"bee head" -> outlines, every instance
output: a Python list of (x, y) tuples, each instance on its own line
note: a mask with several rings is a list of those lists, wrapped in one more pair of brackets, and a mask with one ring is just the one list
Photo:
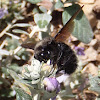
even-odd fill
[(34, 49), (34, 57), (40, 61), (42, 61), (46, 62), (54, 56), (52, 55), (54, 55), (52, 51), (53, 49), (51, 45), (52, 45), (51, 40), (52, 42), (52, 38), (46, 38), (42, 40), (37, 43)]

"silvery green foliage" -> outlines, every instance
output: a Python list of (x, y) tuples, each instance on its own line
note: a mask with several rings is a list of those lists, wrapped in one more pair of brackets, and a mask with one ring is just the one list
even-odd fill
[[(26, 100), (27, 100), (26, 96), (24, 95), (28, 95), (28, 98), (31, 98), (34, 100), (47, 100), (51, 98), (56, 96), (57, 92), (56, 89), (60, 88), (59, 87), (59, 85), (58, 87), (59, 83), (56, 79), (56, 78), (51, 77), (49, 80), (49, 77), (48, 76), (50, 75), (52, 67), (54, 66), (50, 65), (49, 66), (50, 62), (49, 60), (46, 64), (42, 62), (41, 64), (38, 60), (37, 60), (33, 58), (31, 64), (32, 65), (27, 65), (23, 66), (22, 74), (17, 75), (17, 73), (11, 70), (8, 70), (11, 75), (14, 79), (16, 84), (22, 88), (19, 88), (15, 87), (15, 90), (17, 90), (16, 92), (18, 97), (16, 98), (19, 98), (23, 97)], [(47, 77), (49, 81), (50, 79), (49, 85), (50, 84), (51, 84), (49, 87), (48, 83), (49, 82), (44, 81), (45, 77), (47, 80)], [(53, 71), (52, 76), (54, 72), (55, 74), (55, 71)], [(53, 89), (51, 93), (51, 91), (52, 87)], [(21, 97), (20, 96), (20, 91), (21, 93)], [(54, 87), (55, 85), (56, 87), (56, 88)], [(47, 86), (48, 90), (46, 88)], [(52, 82), (53, 80), (53, 84)], [(50, 90), (49, 88), (50, 86)], [(16, 99), (18, 100), (20, 99)], [(28, 99), (30, 100), (32, 99)]]
[(35, 4), (41, 1), (42, 0), (26, 0), (29, 2), (33, 4)]
[[(50, 65), (50, 60), (47, 61), (47, 63), (42, 62), (40, 63), (41, 62), (35, 59), (36, 58), (32, 58), (30, 66), (29, 64), (23, 66), (23, 68), (21, 70), (22, 73), (18, 74), (12, 70), (8, 70), (8, 71), (15, 81), (14, 89), (16, 92), (16, 99), (19, 100), (23, 99), (26, 100), (49, 100), (51, 98), (53, 100), (55, 100), (55, 98), (59, 99), (60, 98), (64, 99), (75, 98), (76, 96), (77, 95), (73, 95), (72, 90), (77, 85), (78, 87), (80, 83), (76, 83), (76, 81), (80, 80), (77, 78), (79, 77), (74, 77), (73, 81), (74, 87), (72, 87), (72, 85), (70, 81), (70, 76), (66, 74), (64, 74), (62, 70), (60, 73), (61, 74), (60, 76), (56, 76), (56, 73), (57, 69), (53, 69), (53, 65)], [(80, 73), (80, 71), (75, 73), (76, 76)], [(63, 86), (61, 85), (63, 82)]]
[[(23, 73), (18, 74), (15, 72), (11, 70), (8, 70), (8, 71), (15, 81), (14, 89), (16, 92), (16, 99), (18, 100), (22, 100), (20, 99), (24, 98), (24, 100), (49, 100), (51, 98), (53, 100), (56, 98), (60, 98), (65, 99), (66, 97), (66, 99), (70, 98), (74, 98), (77, 96), (72, 94), (72, 90), (69, 83), (70, 83), (70, 79), (69, 75), (63, 73), (63, 70), (61, 73), (63, 74), (59, 76), (55, 76), (56, 74), (56, 70), (58, 69), (53, 69), (53, 65), (50, 65), (50, 59), (47, 63), (41, 62), (41, 63), (37, 60), (33, 58), (32, 59), (31, 63), (29, 66), (28, 64), (23, 66), (23, 69), (20, 71)], [(64, 87), (62, 89), (61, 83), (64, 83)], [(54, 70), (52, 73), (52, 69)]]
[(100, 77), (98, 76), (93, 77), (92, 75), (89, 75), (89, 81), (90, 85), (89, 89), (96, 92), (100, 95)]
[(50, 22), (52, 18), (51, 15), (47, 14), (43, 13), (45, 14), (36, 14), (34, 15), (34, 19), (35, 23), (40, 27), (38, 28), (45, 28)]
[(55, 9), (61, 8), (64, 7), (63, 3), (59, 0), (58, 0), (55, 5)]

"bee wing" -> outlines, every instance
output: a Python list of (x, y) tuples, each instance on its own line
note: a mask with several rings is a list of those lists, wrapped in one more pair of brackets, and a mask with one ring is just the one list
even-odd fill
[(23, 42), (22, 42), (21, 46), (25, 48), (33, 49), (33, 51), (36, 44), (36, 41), (32, 38), (28, 38)]
[(66, 43), (67, 40), (70, 35), (71, 32), (72, 34), (74, 27), (74, 20), (81, 10), (82, 10), (83, 6), (69, 19), (69, 20), (63, 27), (54, 37), (53, 39), (57, 41), (58, 42), (62, 42)]

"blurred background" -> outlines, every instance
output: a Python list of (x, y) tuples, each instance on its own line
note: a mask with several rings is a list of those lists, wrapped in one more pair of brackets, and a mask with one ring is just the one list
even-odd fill
[[(21, 70), (25, 64), (30, 64), (32, 55), (34, 54), (33, 50), (23, 48), (20, 46), (22, 42), (28, 38), (34, 38), (34, 43), (35, 43), (40, 40), (47, 36), (49, 36), (58, 32), (58, 31), (63, 25), (67, 21), (66, 16), (70, 18), (71, 14), (65, 14), (65, 9), (70, 6), (77, 4), (81, 6), (84, 5), (83, 10), (83, 11), (87, 18), (84, 22), (80, 20), (78, 25), (79, 25), (77, 29), (79, 33), (73, 34), (71, 35), (69, 40), (68, 43), (71, 47), (76, 53), (78, 57), (79, 63), (79, 67), (77, 71), (72, 75), (71, 85), (72, 93), (76, 95), (76, 97), (71, 97), (67, 100), (100, 100), (100, 47), (100, 0), (0, 0), (0, 100), (16, 100), (16, 91), (12, 88), (17, 85), (14, 82), (14, 80), (7, 71), (8, 68), (14, 70), (17, 74), (21, 73)], [(69, 13), (73, 12), (74, 9), (70, 9)], [(88, 22), (91, 24), (87, 25), (87, 23)]]

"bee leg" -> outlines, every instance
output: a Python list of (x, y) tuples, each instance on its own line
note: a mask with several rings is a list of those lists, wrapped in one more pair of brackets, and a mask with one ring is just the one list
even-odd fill
[(53, 67), (53, 68), (50, 72), (50, 73), (47, 77), (51, 76), (56, 68), (56, 63)]
[(59, 71), (64, 70), (63, 67), (61, 68), (59, 68), (56, 73), (57, 74), (59, 73), (57, 72), (61, 72)]

